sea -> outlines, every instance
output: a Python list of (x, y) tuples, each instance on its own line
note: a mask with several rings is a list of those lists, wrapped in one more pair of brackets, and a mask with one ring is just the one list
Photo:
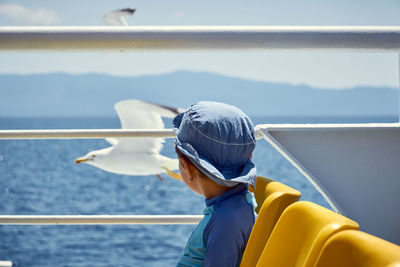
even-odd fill
[[(65, 139), (63, 140), (0, 140), (0, 215), (83, 215), (124, 214), (139, 215), (162, 214), (178, 215), (183, 214), (201, 214), (205, 205), (203, 198), (190, 191), (182, 182), (166, 177), (162, 180), (154, 176), (128, 176), (109, 173), (86, 164), (74, 164), (75, 159), (91, 151), (110, 146), (104, 139)], [(153, 266), (157, 267), (174, 266), (182, 253), (187, 240), (196, 225), (37, 225), (33, 226), (15, 225), (0, 225), (0, 261), (12, 261), (13, 266), (38, 266), (42, 267), (67, 266)], [(258, 174), (284, 183), (302, 192), (302, 199), (314, 202), (329, 208), (328, 204), (301, 173), (264, 140), (259, 140), (252, 158), (257, 166)], [(0, 118), (0, 129), (92, 129), (121, 128), (118, 118)], [(396, 117), (327, 117), (307, 118), (285, 117), (253, 117), (254, 124), (265, 123), (351, 123), (374, 122), (396, 122)], [(162, 150), (163, 155), (174, 157), (173, 139), (167, 139)], [(170, 128), (170, 121), (165, 121), (166, 128)]]

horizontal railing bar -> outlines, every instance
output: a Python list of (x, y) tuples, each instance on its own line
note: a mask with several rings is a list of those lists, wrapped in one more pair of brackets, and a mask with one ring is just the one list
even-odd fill
[(47, 51), (51, 50), (60, 51), (80, 51), (109, 50), (115, 51), (138, 50), (172, 50), (195, 49), (263, 49), (286, 50), (338, 51), (383, 52), (400, 52), (400, 26), (394, 26), (139, 26), (117, 27), (12, 27), (0, 27), (0, 51)]
[(105, 138), (112, 137), (116, 138), (137, 137), (152, 137), (173, 138), (176, 136), (175, 132), (171, 129), (64, 129), (62, 130), (0, 130), (0, 139), (90, 139)]
[(0, 261), (0, 267), (12, 267), (13, 264), (12, 261)]
[[(0, 130), (0, 139), (99, 139), (112, 137), (117, 138), (147, 137), (152, 138), (176, 138), (176, 133), (171, 129), (64, 129), (62, 130)], [(349, 129), (353, 129), (375, 128), (380, 129), (385, 128), (389, 129), (398, 128), (400, 129), (400, 123), (366, 123), (352, 124), (347, 124), (260, 124), (255, 126), (255, 134), (257, 135), (264, 130), (312, 130)]]
[(120, 224), (160, 224), (164, 225), (177, 224), (197, 224), (203, 217), (203, 215), (0, 215), (0, 225), (84, 225), (102, 225), (109, 224), (113, 225)]

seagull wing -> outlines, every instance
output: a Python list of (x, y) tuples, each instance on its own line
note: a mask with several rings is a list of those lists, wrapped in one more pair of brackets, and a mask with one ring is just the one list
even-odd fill
[(116, 146), (118, 143), (118, 139), (116, 138), (106, 138), (106, 141), (112, 145), (112, 146)]
[(127, 8), (123, 9), (117, 10), (107, 13), (107, 14), (103, 16), (102, 20), (104, 25), (109, 26), (126, 26), (128, 25), (125, 19), (125, 18), (130, 16), (134, 13), (136, 9), (134, 8)]
[[(178, 114), (178, 110), (168, 107), (137, 100), (125, 100), (115, 104), (115, 109), (117, 112), (123, 129), (161, 129), (165, 127), (161, 117), (173, 117)], [(140, 152), (148, 152), (159, 153), (162, 148), (164, 140), (163, 138), (120, 138), (118, 144), (118, 149)]]

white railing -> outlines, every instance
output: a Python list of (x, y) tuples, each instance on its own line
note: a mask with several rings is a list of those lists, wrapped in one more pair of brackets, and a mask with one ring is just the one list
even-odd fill
[(113, 225), (128, 224), (155, 224), (159, 225), (168, 224), (197, 224), (203, 217), (203, 215), (0, 215), (0, 225), (66, 225), (87, 224), (92, 225), (109, 224)]
[(64, 129), (65, 130), (0, 130), (0, 139), (85, 139), (92, 138), (90, 139), (106, 138), (111, 137), (115, 138), (128, 137), (143, 137), (156, 138), (154, 137), (172, 138), (176, 136), (175, 132), (171, 129), (72, 129), (68, 130)]
[[(112, 137), (113, 138), (141, 138), (145, 137), (152, 138), (173, 138), (177, 136), (173, 129), (64, 129), (62, 130), (0, 130), (0, 140), (3, 139), (100, 139)], [(339, 128), (344, 130), (348, 129), (351, 130), (365, 128), (375, 128), (380, 129), (384, 128), (391, 129), (394, 127), (400, 127), (400, 123), (372, 123), (368, 124), (261, 124), (255, 126), (255, 136), (259, 139), (263, 138), (262, 131), (266, 129), (279, 129), (286, 130), (292, 128), (298, 130), (303, 128), (308, 129), (312, 128), (325, 129)]]
[(202, 49), (208, 50), (217, 49), (263, 49), (286, 50), (338, 51), (367, 52), (400, 52), (400, 26), (380, 26), (376, 27), (370, 26), (136, 26), (134, 27), (0, 27), (0, 51), (10, 51), (53, 50), (58, 51), (91, 50), (112, 50), (116, 51), (137, 50), (169, 50)]

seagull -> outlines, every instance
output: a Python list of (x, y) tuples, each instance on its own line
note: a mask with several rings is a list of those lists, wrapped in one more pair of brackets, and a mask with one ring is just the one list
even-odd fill
[[(161, 179), (161, 174), (165, 173), (176, 179), (181, 180), (180, 175), (172, 171), (178, 169), (178, 160), (161, 155), (160, 152), (163, 146), (164, 138), (148, 138), (109, 138), (105, 139), (111, 144), (111, 146), (98, 150), (90, 152), (83, 157), (75, 159), (75, 163), (86, 163), (106, 171), (119, 174), (130, 175), (155, 175)], [(171, 118), (184, 111), (166, 106), (146, 102), (138, 100), (124, 100), (115, 104), (114, 107), (119, 117), (122, 129), (161, 129), (165, 127), (161, 117), (166, 117)]]
[(131, 16), (136, 10), (136, 8), (124, 8), (126, 9), (121, 9), (110, 12), (103, 16), (102, 20), (104, 25), (109, 26), (128, 26), (127, 22), (126, 22), (125, 18)]

